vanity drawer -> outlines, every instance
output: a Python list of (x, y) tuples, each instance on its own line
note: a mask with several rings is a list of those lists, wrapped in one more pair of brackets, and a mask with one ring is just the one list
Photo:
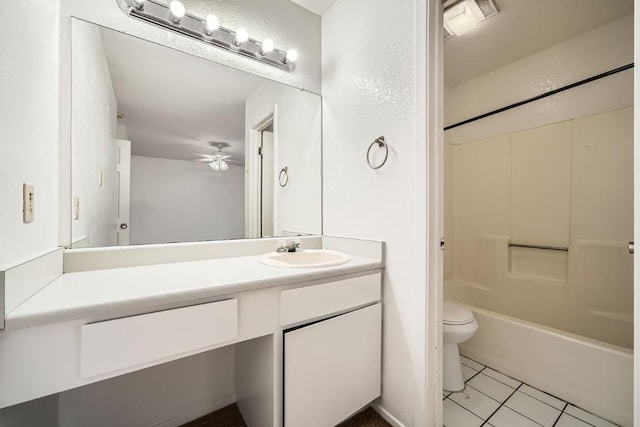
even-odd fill
[(284, 291), (281, 294), (281, 325), (286, 326), (302, 321), (316, 318), (346, 310), (381, 300), (381, 272), (369, 275)]
[(236, 299), (158, 312), (84, 325), (81, 327), (80, 342), (80, 377), (86, 378), (164, 359), (173, 356), (222, 343), (236, 338), (238, 334), (238, 304)]

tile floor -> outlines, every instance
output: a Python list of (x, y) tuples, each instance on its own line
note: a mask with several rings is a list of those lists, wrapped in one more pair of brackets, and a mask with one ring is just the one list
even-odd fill
[(466, 383), (466, 396), (462, 393), (445, 393), (443, 397), (444, 423), (445, 427), (555, 427), (615, 427), (616, 425), (600, 418), (577, 407), (465, 357), (461, 356), (464, 379)]

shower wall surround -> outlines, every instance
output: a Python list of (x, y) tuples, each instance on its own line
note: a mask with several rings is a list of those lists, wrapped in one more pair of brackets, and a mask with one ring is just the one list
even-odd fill
[[(454, 251), (446, 254), (454, 260), (447, 271), (445, 297), (515, 317), (629, 348), (633, 347), (633, 260), (627, 251), (627, 242), (633, 234), (633, 108), (629, 107), (459, 145), (447, 145), (445, 156), (453, 171), (454, 188), (445, 196), (453, 199), (453, 210), (447, 218), (453, 221)], [(509, 242), (536, 245), (568, 247), (568, 252), (508, 247)]]

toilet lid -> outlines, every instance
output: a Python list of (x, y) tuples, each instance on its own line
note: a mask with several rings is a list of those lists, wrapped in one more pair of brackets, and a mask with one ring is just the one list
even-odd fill
[(469, 310), (461, 306), (445, 301), (443, 303), (443, 324), (463, 324), (470, 323), (474, 318), (473, 313)]

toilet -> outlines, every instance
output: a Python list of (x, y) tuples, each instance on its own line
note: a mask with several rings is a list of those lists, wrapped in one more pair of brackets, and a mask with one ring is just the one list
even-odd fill
[(462, 391), (465, 387), (458, 348), (458, 344), (466, 341), (472, 337), (478, 328), (478, 325), (471, 311), (459, 305), (445, 301), (443, 304), (443, 389), (446, 391), (455, 392)]

